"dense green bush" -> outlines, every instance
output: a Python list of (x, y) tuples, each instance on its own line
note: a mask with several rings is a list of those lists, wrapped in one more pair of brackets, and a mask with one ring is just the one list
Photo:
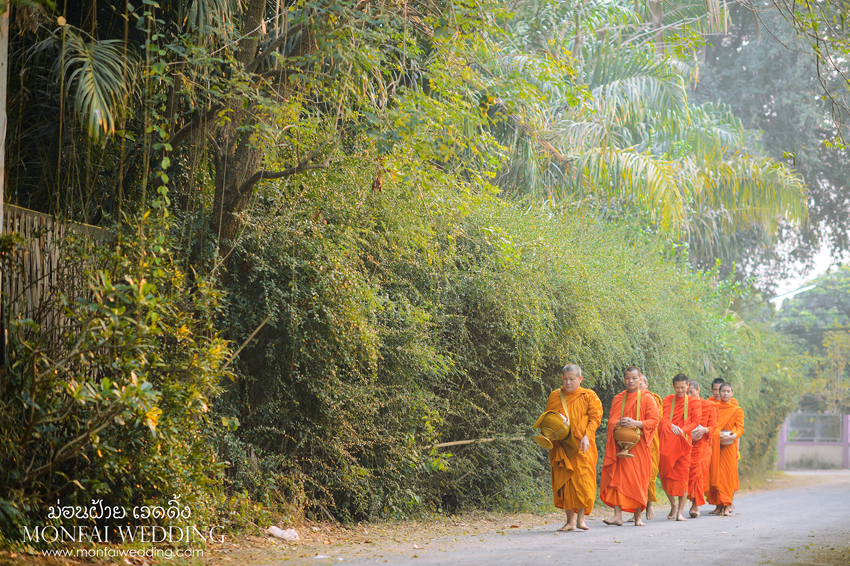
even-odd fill
[[(472, 194), (434, 184), (427, 188), (397, 179), (377, 190), (353, 158), (332, 173), (322, 173), (269, 187), (260, 204), (252, 209), (248, 228), (231, 262), (224, 325), (229, 337), (242, 340), (268, 319), (237, 360), (238, 376), (217, 404), (219, 413), (241, 424), (222, 447), (233, 489), (247, 490), (260, 499), (276, 493), (311, 512), (352, 519), (405, 514), (418, 510), (481, 507), (517, 508), (539, 505), (548, 479), (544, 455), (533, 443), (508, 440), (528, 433), (550, 390), (558, 386), (560, 366), (571, 361), (585, 368), (585, 385), (595, 387), (606, 404), (621, 387), (621, 370), (632, 363), (643, 368), (664, 395), (669, 377), (683, 370), (707, 383), (719, 374), (737, 383), (746, 410), (759, 408), (755, 391), (781, 396), (780, 413), (790, 397), (772, 367), (795, 356), (792, 348), (767, 331), (746, 331), (723, 311), (731, 291), (692, 271), (686, 261), (667, 260), (665, 240), (627, 225), (604, 224), (572, 212), (506, 202), (484, 192)], [(781, 418), (773, 410), (753, 433), (752, 457), (760, 461)], [(438, 441), (504, 437), (491, 443), (430, 450)]]
[(59, 271), (85, 283), (83, 296), (62, 292), (57, 299), (63, 305), (64, 319), (50, 326), (43, 321), (13, 319), (10, 330), (9, 364), (0, 377), (0, 483), (2, 533), (8, 542), (22, 541), (19, 527), (31, 520), (45, 521), (48, 505), (88, 505), (91, 500), (101, 500), (104, 506), (164, 505), (174, 494), (180, 497), (181, 506), (190, 505), (196, 518), (209, 518), (214, 510), (210, 485), (219, 481), (222, 470), (208, 441), (210, 401), (227, 374), (222, 368), (229, 350), (212, 325), (217, 308), (218, 294), (204, 277), (186, 278), (169, 251), (168, 225), (151, 217), (138, 220), (135, 228), (118, 234), (114, 245), (71, 239), (63, 244)]

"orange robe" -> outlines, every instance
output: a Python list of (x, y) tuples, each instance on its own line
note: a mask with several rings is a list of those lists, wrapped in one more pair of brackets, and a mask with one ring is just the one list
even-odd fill
[(716, 407), (709, 401), (693, 396), (690, 401), (701, 406), (701, 417), (698, 424), (710, 430), (698, 440), (692, 440), (692, 448), (690, 458), (690, 466), (688, 486), (688, 497), (698, 506), (705, 505), (704, 493), (706, 489), (707, 470), (706, 465), (707, 455), (710, 462), (711, 436), (716, 425)]
[[(624, 391), (614, 397), (610, 410), (607, 431), (607, 439), (602, 471), (600, 488), (602, 501), (611, 507), (620, 506), (625, 512), (632, 512), (646, 507), (647, 499), (647, 487), (651, 472), (650, 442), (658, 423), (658, 408), (651, 395), (641, 394), (640, 415), (636, 414), (637, 394)], [(623, 416), (635, 419), (643, 422), (643, 429), (639, 442), (629, 451), (635, 458), (622, 458), (617, 456), (619, 448), (612, 435), (623, 405), (625, 408)]]
[[(692, 448), (690, 433), (698, 426), (701, 415), (701, 405), (699, 401), (695, 402), (686, 395), (680, 398), (673, 394), (663, 399), (663, 412), (658, 432), (660, 439), (660, 450), (659, 473), (664, 491), (671, 496), (682, 496), (687, 495), (690, 469), (690, 455)], [(672, 432), (671, 425), (679, 426), (684, 434), (677, 436)], [(688, 409), (687, 419), (685, 415), (686, 402)], [(671, 408), (675, 399), (675, 405), (671, 415)]]
[(703, 411), (708, 410), (708, 425), (709, 431), (708, 446), (703, 456), (704, 492), (706, 495), (706, 501), (709, 487), (710, 467), (712, 456), (712, 449), (714, 442), (714, 437), (717, 426), (717, 422), (718, 412), (716, 403), (713, 400), (713, 398), (709, 398), (703, 406)]
[[(571, 432), (579, 451), (574, 457), (568, 458), (561, 442), (555, 442), (549, 454), (552, 487), (555, 507), (575, 510), (583, 508), (588, 516), (592, 511), (597, 492), (596, 485), (596, 466), (598, 457), (595, 436), (596, 430), (600, 425), (603, 414), (602, 404), (596, 393), (589, 389), (579, 387), (575, 392), (566, 394), (566, 402)], [(553, 411), (563, 414), (563, 410), (558, 389), (550, 394), (544, 411)], [(581, 440), (586, 434), (591, 445), (585, 453), (580, 451)]]
[[(660, 447), (659, 436), (656, 429), (651, 438), (650, 450), (652, 462), (650, 479), (648, 484), (647, 497), (648, 502), (657, 502), (658, 500), (656, 493), (656, 478), (658, 475), (659, 469)], [(658, 408), (662, 407), (662, 398), (657, 394), (650, 391), (646, 391), (652, 395), (656, 402)]]
[(708, 500), (711, 504), (723, 506), (731, 505), (735, 491), (739, 489), (738, 474), (738, 441), (728, 445), (721, 445), (719, 437), (722, 430), (728, 430), (742, 437), (744, 430), (744, 416), (743, 409), (731, 403), (720, 402), (716, 404), (718, 411), (718, 418), (716, 430), (712, 438), (712, 451), (709, 478), (709, 485)]
[[(728, 402), (732, 405), (737, 407), (739, 405), (736, 399), (733, 398)], [(719, 400), (715, 400), (713, 396), (708, 399), (715, 403), (715, 405), (719, 404), (720, 402)], [(740, 443), (739, 439), (736, 440), (736, 444), (739, 448), (740, 447)], [(740, 461), (741, 456), (740, 455), (740, 450), (738, 454), (738, 458)]]

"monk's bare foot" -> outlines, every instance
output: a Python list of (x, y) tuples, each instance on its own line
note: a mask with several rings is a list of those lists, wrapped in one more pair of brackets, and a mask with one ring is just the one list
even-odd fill
[(555, 532), (567, 532), (574, 531), (576, 527), (572, 524), (571, 523), (567, 522), (560, 528)]
[(682, 513), (677, 513), (676, 520), (679, 521), (685, 521), (687, 520), (683, 515)]
[(732, 506), (728, 506), (724, 507), (721, 513), (719, 513), (720, 515), (725, 516), (732, 516)]
[(646, 512), (646, 519), (651, 520), (655, 517), (655, 513), (653, 508), (651, 507), (647, 507)]
[(634, 525), (639, 527), (640, 526), (645, 526), (645, 524), (641, 519), (640, 517), (636, 517), (634, 521)]
[(696, 518), (700, 516), (700, 511), (698, 506), (694, 503), (689, 511), (689, 516), (692, 518)]
[(722, 506), (716, 506), (715, 509), (709, 512), (710, 515), (719, 515), (722, 510)]
[(634, 514), (633, 516), (627, 519), (625, 519), (625, 522), (630, 522), (634, 521), (635, 517)]
[(586, 524), (583, 520), (576, 525), (578, 529), (588, 531), (586, 530), (590, 530), (590, 527), (586, 525)]
[(618, 520), (614, 518), (616, 517), (612, 517), (608, 519), (603, 519), (603, 523), (610, 525), (622, 526), (623, 524), (622, 519)]
[(676, 518), (676, 509), (671, 509), (671, 510), (667, 517), (668, 520), (672, 520), (672, 519)]

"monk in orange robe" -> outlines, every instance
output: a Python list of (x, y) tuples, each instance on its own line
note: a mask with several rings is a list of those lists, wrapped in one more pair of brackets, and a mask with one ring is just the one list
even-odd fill
[(712, 438), (712, 449), (709, 483), (708, 501), (716, 506), (716, 514), (727, 516), (731, 515), (734, 493), (739, 489), (738, 472), (738, 446), (737, 439), (743, 435), (744, 429), (744, 413), (742, 408), (731, 403), (733, 391), (732, 385), (728, 383), (723, 383), (720, 388), (721, 401), (716, 404), (718, 411), (718, 418), (716, 430)]
[[(721, 401), (720, 392), (720, 387), (726, 381), (722, 378), (715, 378), (712, 383), (712, 397), (708, 398), (715, 403), (715, 405)], [(722, 509), (718, 505), (715, 509), (709, 512), (710, 515), (716, 515)], [(733, 405), (738, 406), (737, 400), (732, 397), (729, 402)], [(736, 440), (736, 444), (740, 447), (739, 441)], [(734, 502), (731, 510), (734, 510)], [(738, 457), (740, 460), (740, 452)], [(710, 455), (709, 457), (709, 463), (710, 461)]]
[(659, 473), (664, 490), (671, 504), (671, 510), (667, 518), (684, 521), (683, 511), (685, 506), (689, 479), (692, 444), (690, 433), (698, 426), (701, 415), (701, 404), (691, 402), (687, 394), (689, 382), (688, 376), (678, 373), (673, 379), (673, 386), (675, 393), (664, 398), (663, 403), (662, 415), (658, 431), (660, 447)]
[[(715, 378), (712, 383), (712, 397), (708, 398), (718, 404), (721, 400), (720, 387), (726, 381), (722, 378)], [(738, 407), (738, 403), (735, 398), (730, 399), (730, 403)]]
[[(712, 456), (712, 448), (714, 441), (714, 436), (717, 429), (717, 422), (718, 412), (716, 403), (713, 402), (713, 398), (706, 399), (703, 408), (704, 412), (707, 408), (709, 414), (708, 419), (709, 434), (708, 443), (708, 447), (703, 456), (703, 465), (704, 491), (706, 502), (709, 488), (710, 467)], [(708, 514), (716, 514), (716, 512), (711, 512)]]
[(701, 417), (698, 425), (692, 432), (692, 447), (690, 459), (690, 467), (688, 487), (688, 498), (693, 502), (688, 514), (692, 518), (700, 517), (699, 507), (705, 504), (704, 493), (707, 487), (706, 483), (710, 458), (711, 435), (716, 427), (717, 413), (715, 403), (700, 398), (700, 384), (695, 380), (689, 380), (688, 394), (692, 403), (701, 405)]
[[(595, 433), (601, 422), (603, 411), (601, 402), (594, 391), (579, 386), (583, 380), (580, 366), (569, 364), (564, 367), (562, 377), (567, 413), (570, 423), (570, 432), (578, 448), (578, 453), (569, 457), (562, 441), (554, 442), (549, 454), (552, 487), (555, 506), (566, 511), (567, 523), (557, 531), (564, 532), (577, 530), (575, 529), (589, 530), (584, 517), (591, 513), (596, 497), (596, 467), (598, 456), (595, 441)], [(559, 390), (555, 390), (550, 395), (544, 411), (552, 411), (564, 414)]]
[[(615, 510), (611, 518), (602, 521), (609, 525), (623, 525), (622, 511), (634, 512), (634, 526), (645, 526), (640, 517), (647, 503), (647, 487), (651, 471), (650, 442), (658, 423), (658, 409), (654, 400), (650, 395), (643, 395), (640, 391), (640, 369), (630, 365), (624, 372), (624, 382), (626, 389), (614, 397), (609, 414), (606, 445), (600, 488), (602, 501)], [(639, 428), (641, 434), (637, 444), (629, 450), (634, 458), (618, 457), (620, 450), (614, 438), (614, 430), (617, 426)]]
[[(649, 520), (653, 519), (655, 515), (652, 504), (658, 501), (656, 493), (656, 479), (659, 469), (660, 447), (659, 437), (657, 431), (652, 436), (650, 448), (652, 463), (650, 479), (648, 484), (647, 497), (646, 518)], [(648, 390), (648, 379), (645, 375), (641, 374), (641, 383), (640, 388), (642, 392), (650, 394), (655, 400), (658, 408), (662, 407), (662, 398), (657, 394)]]

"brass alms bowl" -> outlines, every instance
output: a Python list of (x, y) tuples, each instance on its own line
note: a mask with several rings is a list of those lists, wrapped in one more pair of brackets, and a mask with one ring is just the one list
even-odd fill
[(557, 412), (551, 411), (545, 411), (538, 419), (533, 426), (533, 428), (538, 428), (541, 434), (536, 436), (534, 440), (541, 447), (547, 449), (552, 449), (554, 445), (553, 442), (564, 440), (570, 434), (569, 422), (564, 416)]
[(629, 458), (634, 458), (635, 456), (628, 451), (635, 446), (639, 442), (641, 435), (640, 429), (636, 427), (626, 427), (616, 426), (614, 429), (613, 435), (616, 442), (621, 450), (617, 455), (618, 457)]

